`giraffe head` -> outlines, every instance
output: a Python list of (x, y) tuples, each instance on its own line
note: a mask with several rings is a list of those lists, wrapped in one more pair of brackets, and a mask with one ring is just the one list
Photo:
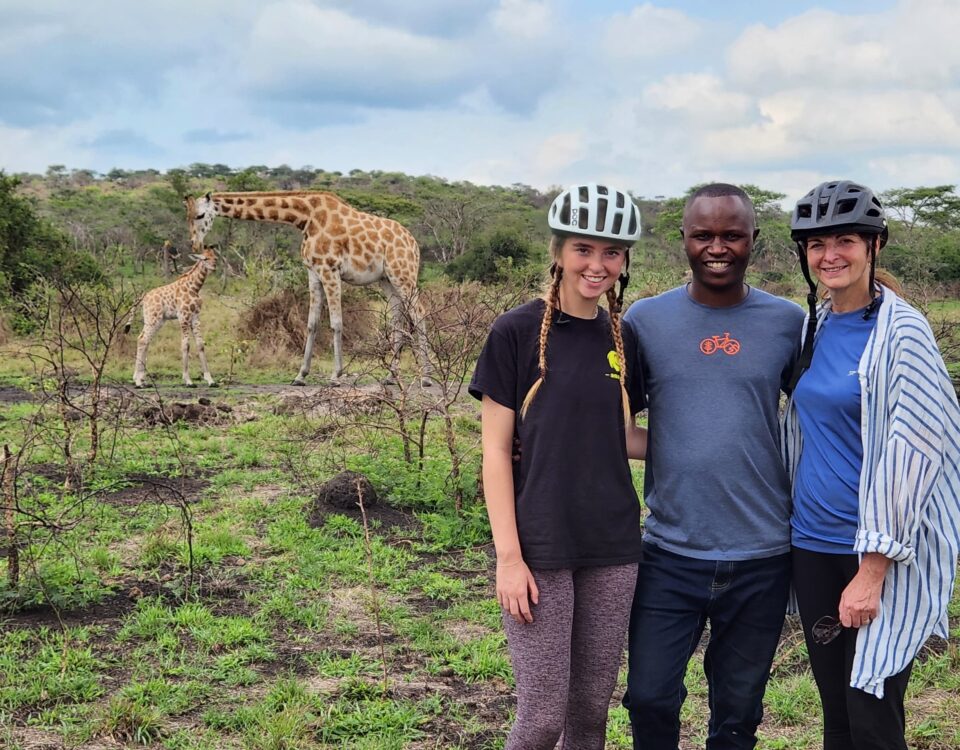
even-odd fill
[(193, 260), (202, 265), (206, 271), (214, 271), (216, 268), (216, 254), (213, 247), (206, 246), (201, 254), (191, 254), (190, 256)]
[(192, 246), (195, 250), (203, 247), (203, 239), (210, 229), (216, 214), (215, 206), (209, 191), (205, 196), (198, 198), (188, 196), (184, 198)]

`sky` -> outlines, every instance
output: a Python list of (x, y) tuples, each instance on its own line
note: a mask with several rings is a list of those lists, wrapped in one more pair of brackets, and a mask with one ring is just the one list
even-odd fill
[(179, 0), (138, 3), (120, 0), (0, 0), (0, 170), (42, 173), (51, 165), (96, 170), (186, 167), (194, 162), (254, 165), (395, 171), (484, 184), (525, 184), (541, 189), (589, 181), (607, 182), (644, 197), (682, 195), (691, 185), (711, 181), (754, 184), (796, 200), (824, 179), (851, 178), (878, 190), (960, 182), (960, 0), (745, 1), (507, 0)]

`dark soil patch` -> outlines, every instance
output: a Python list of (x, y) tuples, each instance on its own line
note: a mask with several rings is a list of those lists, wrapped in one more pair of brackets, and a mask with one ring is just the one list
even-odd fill
[(197, 502), (202, 492), (210, 485), (206, 479), (194, 477), (129, 477), (130, 487), (102, 494), (97, 498), (101, 501), (116, 506), (137, 506), (143, 504), (179, 505), (181, 497), (187, 503)]
[[(373, 507), (365, 509), (368, 524), (378, 526), (377, 532), (384, 535), (396, 533), (395, 530), (399, 530), (406, 536), (418, 535), (422, 530), (422, 525), (410, 509), (395, 508), (383, 503), (379, 503)], [(339, 508), (320, 501), (313, 501), (304, 509), (310, 518), (311, 525), (321, 525), (324, 519), (331, 514), (339, 514), (353, 519), (363, 524), (363, 513), (359, 507), (345, 508)]]
[(135, 607), (135, 601), (128, 596), (127, 589), (109, 596), (99, 602), (81, 608), (59, 611), (59, 618), (54, 608), (47, 604), (38, 605), (22, 609), (13, 614), (4, 615), (5, 627), (34, 628), (46, 627), (59, 629), (61, 620), (67, 628), (87, 626), (102, 626), (109, 632), (115, 629), (111, 624), (120, 620)]
[(19, 403), (33, 401), (34, 397), (30, 392), (14, 386), (0, 386), (0, 403)]
[(140, 409), (139, 416), (142, 422), (149, 426), (162, 425), (166, 426), (183, 421), (200, 425), (219, 425), (233, 422), (233, 408), (222, 402), (214, 402), (207, 398), (201, 397), (194, 403), (177, 401), (158, 404), (150, 404)]

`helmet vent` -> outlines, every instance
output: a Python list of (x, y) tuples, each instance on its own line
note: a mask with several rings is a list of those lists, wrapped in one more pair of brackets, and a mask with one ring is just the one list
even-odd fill
[(560, 214), (559, 218), (561, 223), (567, 225), (570, 223), (570, 215), (571, 199), (569, 194), (566, 194), (560, 209)]
[(577, 224), (580, 229), (589, 229), (589, 209), (585, 208), (581, 208), (578, 213), (578, 219)]
[(616, 234), (619, 234), (621, 230), (623, 214), (619, 212), (615, 214), (614, 218), (612, 231)]
[(587, 203), (589, 200), (589, 192), (587, 186), (583, 186), (579, 188), (579, 201), (582, 203)]
[(604, 198), (598, 198), (597, 203), (597, 213), (595, 230), (599, 232), (603, 231), (606, 221), (606, 216), (608, 204), (608, 200)]
[(616, 204), (617, 208), (623, 208), (625, 204), (625, 198), (624, 194), (618, 191), (616, 195)]
[(855, 208), (857, 204), (857, 199), (844, 199), (837, 202), (837, 214), (844, 214), (852, 212)]
[(631, 212), (631, 216), (628, 228), (628, 233), (632, 236), (638, 233), (639, 229), (638, 224), (638, 213), (635, 211)]
[(601, 195), (608, 195), (608, 190), (605, 186), (601, 185), (597, 185), (597, 193)]

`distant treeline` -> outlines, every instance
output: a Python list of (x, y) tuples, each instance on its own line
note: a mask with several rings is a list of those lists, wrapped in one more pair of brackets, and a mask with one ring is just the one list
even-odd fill
[[(212, 190), (327, 190), (362, 210), (396, 219), (409, 227), (417, 238), (430, 273), (443, 273), (457, 280), (502, 281), (527, 264), (544, 262), (548, 237), (543, 214), (559, 188), (544, 192), (527, 185), (487, 186), (395, 172), (353, 170), (347, 173), (311, 168), (251, 166), (239, 170), (223, 164), (196, 164), (166, 171), (113, 169), (105, 174), (53, 164), (44, 174), (0, 175), (0, 299), (15, 300), (25, 293), (36, 274), (72, 274), (88, 279), (156, 268), (166, 240), (184, 256), (190, 249), (182, 197)], [(954, 284), (960, 281), (960, 199), (953, 185), (893, 189), (881, 195), (891, 223), (891, 240), (880, 261), (904, 281), (921, 284)], [(288, 273), (302, 286), (298, 254), (299, 234), (291, 227), (261, 223), (218, 220), (207, 240), (219, 246), (225, 273), (247, 274), (252, 267), (279, 274)], [(751, 271), (753, 281), (784, 294), (803, 293), (781, 194), (746, 184), (757, 208), (761, 232)], [(678, 232), (684, 197), (637, 197), (643, 216), (643, 236), (633, 257), (634, 271), (679, 278), (686, 266)]]

